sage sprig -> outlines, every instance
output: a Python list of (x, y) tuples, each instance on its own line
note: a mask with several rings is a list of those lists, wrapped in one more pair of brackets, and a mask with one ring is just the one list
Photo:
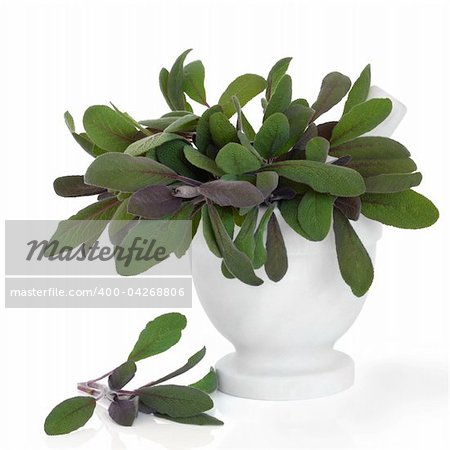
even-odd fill
[[(279, 282), (288, 270), (288, 258), (279, 220), (283, 220), (304, 239), (321, 242), (331, 231), (335, 237), (337, 258), (342, 276), (356, 296), (364, 296), (374, 277), (370, 258), (349, 221), (357, 221), (361, 215), (391, 226), (414, 229), (428, 227), (438, 220), (439, 213), (431, 201), (411, 189), (419, 186), (422, 176), (408, 151), (401, 143), (389, 138), (365, 135), (389, 117), (393, 106), (388, 98), (368, 99), (372, 68), (367, 64), (352, 86), (350, 78), (336, 71), (325, 75), (314, 103), (294, 95), (295, 85), (288, 71), (291, 58), (282, 58), (268, 72), (267, 80), (258, 74), (246, 73), (233, 80), (214, 103), (205, 89), (205, 68), (201, 61), (186, 62), (190, 49), (180, 55), (170, 69), (162, 68), (159, 78), (160, 88), (170, 110), (160, 117), (138, 121), (113, 106), (98, 105), (87, 108), (83, 118), (85, 132), (77, 133), (73, 117), (66, 111), (65, 122), (75, 141), (94, 158), (85, 175), (76, 175), (58, 178), (54, 184), (56, 194), (65, 197), (99, 195), (99, 200), (62, 223), (53, 238), (60, 240), (61, 248), (82, 245), (96, 239), (103, 228), (94, 224), (98, 220), (111, 220), (110, 235), (116, 244), (129, 242), (137, 232), (163, 232), (149, 225), (153, 219), (203, 221), (201, 228), (209, 249), (220, 259), (223, 275), (257, 287), (263, 282), (256, 270), (263, 267), (270, 281)], [(263, 120), (259, 130), (245, 116), (244, 106), (260, 94)], [(343, 112), (333, 121), (318, 123), (318, 118), (344, 100)], [(136, 266), (133, 273), (118, 265), (119, 273), (128, 275), (149, 269), (154, 263)], [(70, 223), (74, 219), (90, 220), (92, 225), (80, 229)], [(116, 225), (120, 219), (139, 223), (130, 229)], [(169, 250), (179, 257), (186, 250), (173, 245)], [(195, 113), (188, 99), (199, 104), (204, 109)]]
[[(213, 368), (202, 378), (188, 386), (169, 384), (161, 384), (188, 371), (201, 362), (206, 352), (205, 346), (189, 358), (185, 364), (170, 373), (133, 390), (122, 389), (134, 378), (137, 368), (136, 362), (163, 352), (177, 344), (186, 325), (186, 317), (178, 313), (169, 313), (160, 316), (149, 322), (141, 333), (126, 361), (114, 369), (95, 379), (78, 384), (78, 390), (88, 395), (69, 398), (55, 406), (45, 420), (44, 429), (48, 435), (58, 435), (67, 434), (84, 426), (92, 416), (98, 402), (104, 400), (109, 402), (108, 412), (112, 420), (121, 426), (131, 426), (139, 413), (153, 414), (157, 417), (181, 423), (197, 425), (223, 425), (222, 421), (205, 413), (213, 407), (213, 402), (209, 395), (217, 389), (217, 378)], [(99, 382), (107, 378), (107, 385)]]

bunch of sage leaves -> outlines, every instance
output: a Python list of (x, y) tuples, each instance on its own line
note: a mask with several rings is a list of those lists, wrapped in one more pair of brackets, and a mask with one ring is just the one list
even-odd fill
[[(102, 227), (84, 227), (82, 234), (75, 225), (70, 233), (55, 232), (54, 240), (69, 236), (71, 245), (82, 245), (96, 239), (107, 223), (129, 222), (133, 224), (124, 240), (140, 232), (139, 223), (150, 220), (192, 220), (194, 236), (200, 224), (210, 251), (222, 260), (223, 275), (256, 287), (264, 282), (255, 271), (263, 267), (269, 279), (276, 282), (282, 279), (288, 268), (288, 257), (279, 223), (280, 216), (299, 236), (312, 241), (322, 241), (332, 229), (335, 236), (337, 258), (342, 277), (356, 296), (364, 296), (374, 279), (371, 259), (351, 224), (362, 216), (395, 227), (413, 229), (428, 227), (438, 219), (439, 213), (431, 201), (411, 188), (420, 184), (422, 176), (404, 145), (390, 138), (364, 135), (384, 121), (391, 113), (392, 104), (389, 98), (367, 99), (371, 80), (370, 66), (366, 66), (353, 85), (348, 77), (338, 72), (330, 72), (323, 80), (316, 100), (311, 105), (306, 99), (293, 97), (292, 79), (287, 73), (291, 58), (283, 58), (272, 67), (267, 77), (249, 73), (240, 76), (230, 83), (213, 106), (208, 103), (204, 85), (205, 69), (200, 60), (185, 64), (188, 49), (178, 57), (170, 70), (163, 68), (160, 73), (159, 84), (170, 111), (156, 119), (138, 121), (112, 104), (88, 107), (83, 118), (85, 132), (77, 133), (72, 116), (67, 112), (64, 117), (72, 136), (94, 159), (85, 174), (58, 178), (54, 184), (57, 194), (66, 197), (97, 195), (99, 200), (73, 216), (68, 220), (102, 221)], [(263, 118), (261, 128), (256, 131), (241, 109), (260, 93)], [(318, 123), (318, 119), (346, 97), (343, 112), (336, 121)], [(200, 115), (195, 114), (187, 97), (206, 108)], [(179, 256), (184, 252), (174, 246), (170, 251)]]
[[(131, 426), (139, 413), (152, 414), (160, 418), (180, 423), (196, 425), (223, 425), (222, 421), (205, 413), (213, 407), (213, 402), (209, 395), (217, 389), (216, 375), (213, 368), (201, 379), (189, 386), (185, 386), (163, 383), (190, 370), (202, 360), (206, 351), (205, 346), (190, 357), (184, 365), (166, 375), (133, 390), (122, 389), (134, 378), (137, 369), (136, 362), (161, 353), (169, 349), (180, 340), (182, 331), (186, 326), (186, 317), (178, 313), (169, 313), (160, 316), (149, 322), (140, 334), (138, 339), (126, 361), (114, 369), (98, 378), (78, 384), (78, 389), (88, 395), (73, 397), (61, 402), (50, 412), (45, 421), (44, 430), (49, 435), (67, 434), (84, 426), (92, 416), (98, 402), (104, 398), (110, 402), (108, 412), (113, 421), (123, 426)], [(108, 386), (98, 382), (108, 377)]]

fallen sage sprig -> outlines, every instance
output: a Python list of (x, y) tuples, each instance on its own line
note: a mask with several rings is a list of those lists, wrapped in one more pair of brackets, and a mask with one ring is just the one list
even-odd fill
[[(292, 58), (283, 58), (271, 68), (266, 78), (250, 73), (238, 76), (220, 95), (216, 105), (207, 99), (204, 83), (205, 69), (201, 61), (185, 62), (189, 49), (178, 57), (170, 70), (164, 68), (160, 70), (159, 85), (170, 111), (158, 118), (136, 121), (113, 105), (95, 105), (88, 108), (83, 117), (84, 132), (77, 133), (72, 115), (65, 113), (66, 124), (77, 143), (94, 158), (84, 175), (60, 177), (54, 183), (56, 194), (65, 197), (98, 195), (97, 201), (63, 222), (51, 240), (61, 241), (61, 246), (74, 247), (95, 241), (110, 221), (110, 229), (120, 220), (134, 224), (156, 220), (192, 220), (194, 235), (200, 228), (212, 253), (222, 260), (222, 274), (256, 287), (263, 283), (256, 270), (263, 267), (269, 280), (279, 282), (288, 271), (288, 257), (279, 221), (283, 220), (302, 238), (317, 242), (334, 232), (337, 258), (342, 277), (357, 297), (363, 296), (371, 286), (374, 275), (371, 259), (350, 222), (362, 216), (394, 227), (412, 229), (428, 228), (438, 220), (439, 212), (431, 201), (413, 189), (421, 183), (422, 177), (410, 153), (401, 143), (386, 137), (366, 135), (387, 119), (393, 109), (390, 98), (368, 98), (371, 84), (371, 67), (366, 66), (354, 83), (346, 75), (332, 71), (322, 80), (316, 100), (310, 104), (305, 98), (293, 96), (293, 82), (288, 70)], [(254, 129), (242, 108), (261, 93), (262, 119), (260, 129)], [(343, 110), (333, 121), (318, 123), (319, 118), (345, 99)], [(68, 221), (103, 222), (99, 226), (67, 225)], [(121, 239), (128, 242), (141, 231), (138, 225)], [(200, 104), (204, 109), (196, 115), (187, 97)], [(175, 245), (167, 251), (180, 257), (186, 250)], [(116, 270), (123, 275), (130, 275), (119, 263)], [(149, 270), (154, 262), (139, 266), (140, 271)]]
[[(70, 433), (85, 425), (93, 414), (98, 401), (105, 399), (110, 402), (108, 410), (111, 419), (122, 426), (131, 426), (139, 413), (152, 414), (160, 418), (180, 423), (198, 425), (223, 425), (222, 421), (205, 413), (213, 407), (213, 402), (209, 395), (217, 389), (216, 375), (213, 368), (201, 379), (187, 386), (171, 384), (161, 384), (190, 370), (202, 360), (206, 351), (205, 346), (189, 358), (185, 364), (166, 375), (133, 390), (123, 389), (134, 377), (137, 369), (136, 362), (166, 351), (178, 342), (186, 325), (186, 317), (178, 313), (169, 313), (160, 316), (147, 323), (126, 361), (114, 369), (97, 378), (78, 384), (78, 390), (89, 395), (70, 398), (57, 405), (45, 419), (44, 430), (49, 435), (60, 435)], [(107, 378), (107, 385), (98, 382)]]

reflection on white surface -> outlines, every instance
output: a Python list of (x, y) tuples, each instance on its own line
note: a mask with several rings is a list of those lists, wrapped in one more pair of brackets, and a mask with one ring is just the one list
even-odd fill
[(220, 393), (214, 395), (216, 408), (214, 414), (224, 420), (225, 427), (201, 427), (181, 425), (156, 419), (151, 416), (140, 415), (132, 428), (119, 427), (111, 422), (105, 409), (97, 408), (98, 430), (88, 429), (82, 430), (57, 440), (47, 439), (48, 448), (62, 449), (77, 448), (96, 448), (116, 450), (164, 449), (187, 448), (191, 449), (210, 448), (326, 448), (331, 449), (380, 448), (384, 449), (426, 448), (431, 436), (443, 445), (432, 449), (446, 448), (446, 422), (447, 376), (445, 364), (401, 361), (383, 361), (360, 369), (355, 386), (347, 391), (333, 396), (313, 400), (281, 402), (255, 401), (233, 397)]

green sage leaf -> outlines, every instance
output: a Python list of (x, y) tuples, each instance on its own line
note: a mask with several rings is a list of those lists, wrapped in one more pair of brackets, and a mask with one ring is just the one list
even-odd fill
[(165, 414), (171, 417), (190, 417), (196, 415), (212, 408), (214, 404), (207, 394), (197, 389), (190, 387), (174, 385), (162, 385), (160, 386), (146, 387), (136, 390), (137, 395), (144, 404), (161, 414)]
[(353, 85), (348, 95), (348, 97), (344, 107), (344, 114), (350, 111), (353, 107), (366, 101), (368, 96), (371, 82), (371, 71), (370, 64), (368, 64), (361, 73), (360, 75)]
[(211, 224), (217, 244), (228, 270), (237, 278), (245, 283), (256, 287), (264, 282), (255, 275), (251, 261), (245, 253), (237, 249), (226, 230), (215, 207), (211, 205), (208, 205), (208, 210)]
[[(344, 167), (312, 161), (293, 160), (289, 161), (276, 162), (267, 167), (267, 170), (275, 171), (281, 176), (296, 182), (303, 183), (309, 186), (317, 192), (325, 193), (329, 193), (333, 195), (345, 197), (351, 197), (361, 195), (365, 190), (365, 186), (364, 181), (360, 174), (354, 170)], [(265, 167), (260, 170), (266, 170)]]
[[(192, 167), (188, 160), (186, 158), (184, 152), (184, 148), (189, 147), (184, 140), (174, 140), (165, 143), (155, 149), (156, 157), (158, 161), (173, 170), (178, 174), (186, 177), (194, 179), (198, 178), (199, 171)], [(200, 153), (196, 150), (197, 153)]]
[(256, 187), (262, 192), (264, 199), (265, 199), (271, 195), (273, 191), (277, 188), (279, 178), (277, 172), (268, 171), (263, 172), (256, 173)]
[(189, 385), (189, 386), (200, 390), (206, 393), (212, 393), (216, 391), (218, 385), (217, 376), (215, 371), (213, 367), (211, 367), (209, 372), (202, 378), (196, 382), (194, 383)]
[(278, 112), (281, 113), (285, 112), (291, 103), (292, 97), (292, 78), (288, 75), (284, 75), (279, 82), (277, 88), (273, 92), (270, 99), (267, 104), (264, 115), (264, 121), (268, 118), (273, 114)]
[(189, 417), (172, 417), (163, 414), (155, 413), (155, 416), (164, 419), (179, 423), (191, 425), (212, 426), (223, 425), (224, 423), (220, 420), (214, 417), (204, 413)]
[(218, 150), (213, 141), (211, 134), (209, 122), (210, 117), (214, 114), (218, 112), (222, 112), (222, 108), (218, 105), (216, 105), (206, 110), (201, 116), (197, 125), (195, 143), (200, 152), (205, 154), (210, 157), (215, 157)]
[(140, 156), (145, 154), (151, 150), (158, 147), (165, 143), (170, 141), (184, 139), (179, 135), (174, 133), (170, 133), (162, 132), (141, 139), (133, 143), (127, 147), (124, 153), (128, 155), (135, 156)]
[(273, 213), (275, 206), (276, 205), (272, 204), (264, 211), (264, 213), (260, 220), (259, 224), (257, 228), (254, 236), (255, 242), (255, 248), (254, 252), (253, 265), (255, 269), (262, 267), (265, 263), (267, 259), (267, 253), (266, 248), (264, 244), (264, 235), (266, 231), (268, 223)]
[(206, 99), (205, 87), (204, 86), (205, 73), (205, 69), (201, 61), (197, 60), (192, 62), (188, 64), (184, 67), (184, 75), (183, 88), (187, 95), (193, 100), (203, 105), (208, 106)]
[(289, 139), (290, 131), (288, 118), (283, 114), (278, 111), (267, 118), (256, 135), (254, 145), (255, 148), (263, 158), (268, 159), (282, 155), (281, 151), (287, 151), (285, 145)]
[(434, 224), (439, 219), (439, 211), (431, 201), (424, 196), (412, 190), (407, 190), (402, 192), (383, 194), (366, 194), (362, 196), (362, 214), (369, 218), (394, 227), (408, 229), (418, 229), (428, 227)]
[(96, 405), (96, 401), (93, 397), (81, 396), (77, 396), (66, 400), (56, 406), (50, 413), (45, 420), (44, 429), (47, 435), (60, 435), (67, 434), (78, 429), (87, 423), (94, 411)]
[(373, 129), (387, 118), (391, 112), (392, 108), (392, 103), (390, 99), (384, 98), (375, 98), (355, 106), (348, 112), (344, 114), (333, 130), (331, 138), (331, 146), (333, 147), (352, 140)]
[(151, 159), (143, 157), (134, 157), (129, 155), (116, 153), (109, 153), (100, 156), (93, 161), (86, 172), (85, 178), (85, 182), (89, 184), (106, 188), (111, 189), (119, 190), (123, 192), (134, 192), (150, 184), (168, 184), (173, 182), (177, 176), (176, 172), (160, 163)]
[(160, 89), (168, 105), (172, 110), (176, 109), (171, 102), (169, 97), (168, 94), (168, 81), (169, 73), (167, 69), (166, 68), (162, 68), (159, 74), (159, 83)]
[(287, 57), (278, 61), (271, 69), (268, 76), (267, 80), (266, 97), (267, 101), (269, 101), (273, 93), (276, 89), (279, 83), (282, 78), (286, 73), (289, 67), (290, 63), (292, 59), (291, 57)]
[(314, 112), (311, 108), (298, 104), (291, 104), (284, 113), (288, 119), (290, 132), (288, 141), (283, 148), (278, 151), (280, 155), (285, 153), (288, 151), (296, 144), (303, 134)]
[(333, 224), (338, 262), (341, 274), (344, 280), (350, 287), (354, 295), (361, 297), (368, 291), (372, 283), (374, 275), (373, 266), (370, 257), (356, 233), (348, 220), (338, 209), (334, 209), (334, 220)]
[(313, 161), (325, 162), (327, 158), (330, 146), (329, 142), (325, 139), (321, 137), (314, 137), (307, 142), (305, 150), (306, 159)]
[(175, 133), (190, 132), (194, 132), (198, 123), (199, 117), (194, 114), (188, 114), (178, 118), (166, 127), (164, 131), (167, 133)]
[(259, 94), (266, 88), (266, 80), (261, 76), (253, 74), (244, 74), (235, 79), (226, 89), (220, 98), (218, 103), (223, 109), (224, 114), (229, 118), (235, 113), (234, 103), (233, 105), (232, 97), (235, 96), (239, 99), (240, 104), (242, 107)]
[(315, 112), (311, 120), (314, 121), (323, 114), (339, 103), (344, 98), (351, 86), (351, 80), (346, 76), (338, 72), (332, 72), (325, 76), (322, 82), (318, 97), (314, 104), (311, 107)]
[(128, 358), (128, 361), (138, 361), (155, 355), (164, 352), (176, 344), (180, 340), (182, 330), (187, 326), (186, 317), (179, 313), (168, 313), (162, 315), (147, 323), (146, 327), (142, 331), (133, 349)]
[(66, 220), (59, 222), (57, 229), (51, 238), (45, 252), (45, 256), (54, 256), (65, 250), (76, 248), (82, 244), (94, 241), (100, 236), (113, 216), (119, 204), (118, 200), (115, 197), (99, 201), (88, 206)]
[(311, 240), (312, 239), (301, 226), (298, 219), (299, 215), (298, 212), (301, 199), (300, 197), (294, 197), (296, 198), (281, 201), (279, 204), (280, 213), (287, 224), (297, 233), (306, 239)]
[(132, 143), (137, 132), (136, 127), (111, 108), (104, 105), (96, 105), (88, 108), (84, 114), (83, 119), (83, 125), (90, 140), (103, 149), (112, 152), (124, 152), (127, 147)]
[(188, 49), (181, 54), (176, 60), (169, 73), (167, 79), (167, 95), (173, 108), (177, 110), (182, 110), (186, 109), (186, 101), (183, 88), (184, 86), (184, 71), (183, 67), (185, 59), (188, 54), (192, 49)]
[(259, 159), (254, 154), (241, 144), (232, 142), (225, 145), (218, 153), (215, 160), (218, 167), (228, 174), (242, 174), (258, 170), (261, 166)]
[(281, 280), (287, 272), (288, 266), (288, 261), (286, 249), (283, 237), (276, 217), (273, 213), (269, 220), (267, 228), (267, 236), (266, 241), (267, 257), (265, 263), (265, 271), (267, 275), (272, 281), (277, 282)]
[(401, 173), (397, 174), (393, 173), (387, 174), (382, 174), (366, 178), (365, 181), (367, 193), (392, 193), (405, 191), (412, 187), (417, 186), (421, 183), (422, 175), (419, 171), (415, 173)]
[(327, 236), (331, 226), (332, 216), (334, 197), (327, 194), (323, 194), (312, 191), (308, 191), (301, 199), (298, 209), (298, 220), (301, 228), (309, 236), (310, 240), (317, 241), (321, 241)]
[(237, 132), (235, 128), (229, 121), (223, 112), (218, 112), (211, 115), (209, 119), (209, 128), (212, 140), (215, 145), (219, 149), (223, 147), (227, 144), (233, 142), (238, 142)]
[(194, 367), (202, 360), (205, 355), (206, 351), (205, 346), (203, 348), (190, 357), (186, 363), (181, 367), (165, 376), (158, 379), (145, 386), (153, 386), (161, 383), (178, 376), (186, 372)]
[(242, 224), (239, 232), (234, 242), (238, 250), (243, 252), (253, 261), (255, 246), (255, 242), (254, 235), (257, 222), (258, 212), (258, 208), (254, 207), (245, 216), (244, 220)]
[(396, 141), (386, 137), (366, 136), (364, 137), (360, 137), (353, 140), (331, 148), (329, 152), (331, 156), (338, 157), (349, 156), (353, 159), (391, 159), (408, 158), (411, 154), (403, 145)]
[(391, 158), (387, 159), (352, 159), (347, 163), (347, 167), (357, 171), (364, 177), (370, 177), (382, 174), (397, 173), (407, 173), (414, 172), (417, 168), (415, 162), (409, 158), (404, 158), (396, 159)]
[(183, 149), (185, 157), (191, 164), (200, 169), (205, 170), (218, 177), (222, 176), (225, 172), (219, 168), (215, 161), (211, 159), (197, 150), (191, 147), (192, 146), (185, 145)]

